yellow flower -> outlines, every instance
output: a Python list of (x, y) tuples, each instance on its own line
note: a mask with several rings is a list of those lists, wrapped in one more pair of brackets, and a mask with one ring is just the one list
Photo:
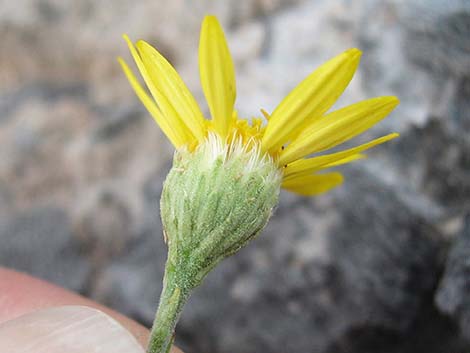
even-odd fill
[(234, 109), (236, 90), (234, 66), (221, 26), (214, 16), (206, 16), (202, 25), (199, 47), (199, 65), (202, 87), (209, 106), (211, 120), (205, 119), (196, 101), (174, 68), (158, 51), (144, 41), (138, 41), (135, 46), (128, 37), (124, 36), (133, 57), (151, 95), (143, 88), (125, 62), (119, 57), (119, 62), (137, 95), (176, 149), (186, 147), (190, 152), (205, 142), (210, 134), (216, 134), (228, 145), (237, 138), (248, 147), (256, 145), (276, 163), (283, 176), (282, 187), (297, 194), (312, 195), (323, 193), (340, 184), (343, 179), (341, 173), (333, 172), (318, 174), (321, 170), (347, 163), (364, 157), (363, 151), (397, 137), (398, 133), (392, 133), (356, 147), (330, 154), (314, 155), (330, 149), (366, 131), (389, 114), (399, 102), (397, 98), (391, 96), (368, 99), (332, 112), (327, 112), (346, 88), (358, 66), (361, 54), (358, 49), (349, 49), (320, 66), (287, 95), (271, 114), (262, 111), (266, 124), (259, 118), (251, 120), (239, 119)]

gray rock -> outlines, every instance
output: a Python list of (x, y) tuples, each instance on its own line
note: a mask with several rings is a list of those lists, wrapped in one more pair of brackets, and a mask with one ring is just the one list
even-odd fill
[(55, 102), (63, 98), (67, 98), (71, 97), (84, 100), (87, 96), (87, 90), (85, 84), (76, 83), (62, 84), (56, 85), (45, 82), (38, 82), (24, 86), (12, 92), (0, 95), (0, 110), (2, 113), (0, 116), (0, 123), (5, 122), (8, 117), (11, 118), (14, 116), (15, 110), (23, 106), (28, 101), (40, 100), (49, 103)]
[(98, 127), (94, 134), (93, 138), (94, 142), (102, 141), (106, 141), (119, 136), (118, 135), (130, 127), (128, 126), (140, 121), (139, 120), (145, 116), (142, 114), (144, 110), (140, 105), (138, 108), (132, 107), (121, 107), (117, 109), (114, 108), (107, 111), (101, 112), (104, 117), (103, 121), (100, 127)]
[(400, 9), (403, 14), (403, 23), (407, 31), (405, 50), (412, 60), (436, 74), (449, 74), (455, 77), (469, 76), (470, 70), (470, 2), (463, 0), (450, 0), (445, 2), (437, 0), (420, 0), (411, 2)]
[(164, 266), (166, 258), (166, 246), (163, 241), (162, 236), (161, 229), (156, 225), (145, 232), (140, 233), (135, 239), (127, 244), (127, 251), (123, 256), (105, 265), (100, 277), (103, 294), (100, 299), (109, 306), (117, 308), (123, 313), (132, 317), (149, 326), (151, 326), (157, 308), (160, 292), (162, 288), (162, 282)]
[(122, 312), (150, 326), (153, 321), (162, 285), (164, 266), (166, 260), (167, 248), (163, 241), (161, 221), (159, 215), (159, 201), (166, 170), (170, 168), (169, 162), (167, 167), (154, 173), (143, 185), (143, 191), (144, 213), (141, 224), (133, 230), (129, 230), (130, 236), (122, 253), (112, 258), (101, 266), (102, 271), (99, 277), (101, 282), (101, 301), (112, 307), (116, 307)]
[(454, 130), (458, 131), (460, 136), (461, 134), (464, 139), (470, 140), (469, 134), (467, 133), (470, 129), (470, 74), (465, 77), (459, 78), (456, 85), (455, 94), (452, 101), (450, 105), (451, 110), (449, 115), (453, 124)]
[(470, 248), (470, 215), (467, 215), (465, 224), (459, 236), (455, 241), (448, 257), (445, 270), (435, 297), (438, 308), (444, 313), (450, 316), (458, 322), (460, 327), (461, 332), (467, 339), (470, 343)]
[(429, 105), (432, 115), (442, 117), (442, 120), (454, 133), (469, 138), (465, 132), (470, 125), (470, 118), (467, 107), (470, 100), (470, 94), (467, 81), (470, 76), (470, 3), (464, 0), (438, 1), (424, 1), (420, 0), (401, 7), (403, 15), (403, 25), (405, 29), (404, 44), (404, 53), (412, 63), (427, 73), (432, 80), (428, 88)]
[[(337, 289), (339, 295), (337, 305), (342, 318), (338, 333), (328, 352), (422, 352), (441, 352), (430, 344), (422, 345), (423, 338), (427, 336), (428, 327), (421, 327), (418, 323), (423, 316), (433, 316), (432, 323), (437, 325), (444, 320), (434, 313), (434, 308), (427, 303), (432, 294), (440, 268), (439, 255), (443, 240), (440, 234), (426, 221), (403, 203), (396, 192), (376, 180), (375, 176), (362, 172), (358, 169), (348, 174), (348, 186), (339, 197), (341, 205), (339, 219), (331, 234), (330, 250), (335, 261), (339, 285)], [(454, 342), (455, 337), (441, 337), (444, 342), (440, 347), (446, 347)], [(397, 340), (402, 343), (390, 344)]]
[[(464, 136), (456, 136), (450, 131), (442, 118), (430, 119), (428, 124), (423, 127), (414, 127), (400, 137), (399, 142), (390, 145), (389, 162), (393, 170), (400, 170), (400, 183), (409, 185), (417, 194), (424, 195), (441, 208), (441, 212), (448, 216), (458, 214), (462, 215), (463, 211), (470, 208), (470, 142)], [(435, 216), (433, 221), (436, 225), (439, 221)], [(429, 208), (422, 211), (430, 213)]]
[(110, 189), (102, 188), (93, 191), (89, 198), (83, 197), (73, 216), (74, 221), (73, 228), (74, 233), (80, 240), (84, 247), (90, 255), (94, 266), (99, 268), (110, 261), (113, 257), (122, 253), (126, 247), (130, 237), (133, 221), (127, 204), (117, 193)]
[(90, 265), (88, 259), (80, 254), (80, 243), (72, 238), (69, 216), (62, 210), (52, 207), (38, 207), (16, 215), (4, 224), (0, 223), (0, 265), (26, 272), (70, 289), (81, 292), (85, 290), (86, 280), (89, 275)]

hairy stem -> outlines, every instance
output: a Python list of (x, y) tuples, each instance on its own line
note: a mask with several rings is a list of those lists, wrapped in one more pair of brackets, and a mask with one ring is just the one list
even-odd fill
[(175, 327), (184, 305), (188, 298), (189, 294), (178, 286), (178, 281), (176, 280), (177, 274), (176, 268), (167, 260), (163, 282), (163, 287), (158, 308), (151, 332), (147, 353), (166, 353), (170, 351), (173, 342)]

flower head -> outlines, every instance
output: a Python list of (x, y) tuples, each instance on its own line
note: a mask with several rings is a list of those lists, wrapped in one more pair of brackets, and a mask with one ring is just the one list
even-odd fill
[(135, 45), (124, 35), (132, 55), (151, 95), (146, 92), (124, 61), (119, 59), (124, 71), (137, 95), (176, 149), (185, 148), (192, 152), (206, 142), (210, 135), (214, 134), (225, 144), (242, 142), (248, 149), (257, 148), (263, 156), (271, 158), (283, 175), (282, 188), (304, 195), (313, 195), (325, 192), (343, 182), (341, 174), (336, 172), (317, 173), (325, 169), (354, 161), (364, 157), (362, 152), (372, 147), (397, 137), (395, 132), (356, 147), (333, 153), (314, 156), (319, 152), (324, 152), (362, 133), (387, 116), (398, 103), (398, 98), (389, 96), (369, 99), (332, 112), (328, 111), (345, 89), (357, 68), (362, 53), (357, 49), (349, 49), (320, 66), (287, 95), (270, 115), (262, 110), (266, 125), (260, 117), (249, 121), (238, 117), (234, 107), (236, 92), (234, 65), (221, 27), (215, 16), (206, 16), (202, 25), (199, 47), (199, 67), (202, 86), (210, 111), (210, 119), (205, 118), (194, 98), (174, 68), (157, 50), (144, 41), (138, 41)]
[(325, 192), (343, 182), (341, 174), (334, 172), (319, 174), (322, 170), (362, 158), (364, 150), (394, 138), (398, 134), (390, 134), (356, 147), (329, 154), (314, 155), (330, 149), (360, 134), (385, 117), (399, 103), (396, 97), (379, 97), (363, 101), (332, 112), (328, 111), (349, 83), (359, 63), (360, 50), (349, 49), (318, 68), (303, 81), (269, 114), (262, 110), (262, 117), (249, 121), (238, 117), (234, 107), (236, 92), (234, 67), (222, 29), (214, 16), (207, 16), (202, 25), (199, 49), (200, 80), (210, 111), (210, 119), (205, 118), (194, 98), (175, 70), (161, 54), (146, 42), (138, 41), (135, 45), (125, 36), (132, 55), (150, 93), (145, 90), (124, 61), (119, 59), (125, 73), (138, 96), (176, 149), (173, 165), (164, 183), (161, 200), (161, 213), (165, 237), (169, 250), (161, 299), (149, 346), (149, 353), (168, 352), (176, 322), (183, 305), (190, 293), (219, 261), (237, 251), (264, 228), (278, 202), (280, 187), (304, 195), (313, 195)]

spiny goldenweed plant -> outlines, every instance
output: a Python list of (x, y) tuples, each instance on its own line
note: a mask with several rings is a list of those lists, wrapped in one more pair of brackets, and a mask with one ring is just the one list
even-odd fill
[(167, 353), (171, 348), (176, 324), (183, 307), (191, 292), (220, 261), (236, 252), (262, 231), (276, 206), (281, 188), (302, 195), (315, 195), (323, 193), (343, 183), (342, 175), (337, 172), (318, 173), (323, 170), (363, 158), (363, 151), (397, 137), (396, 132), (358, 146), (338, 152), (317, 154), (332, 148), (364, 132), (389, 114), (399, 102), (396, 97), (376, 97), (327, 113), (349, 83), (359, 63), (361, 52), (357, 49), (350, 49), (321, 65), (286, 96), (271, 114), (261, 110), (263, 118), (240, 119), (234, 109), (236, 91), (234, 67), (222, 28), (214, 16), (207, 16), (202, 23), (199, 47), (199, 66), (201, 83), (210, 111), (210, 119), (205, 118), (194, 98), (174, 68), (155, 48), (141, 40), (134, 44), (124, 35), (130, 51), (150, 93), (145, 90), (125, 62), (119, 57), (120, 64), (135, 92), (176, 149), (172, 167), (164, 183), (161, 201), (161, 215), (164, 228), (164, 238), (168, 246), (168, 255), (160, 301), (149, 342), (148, 353)]

